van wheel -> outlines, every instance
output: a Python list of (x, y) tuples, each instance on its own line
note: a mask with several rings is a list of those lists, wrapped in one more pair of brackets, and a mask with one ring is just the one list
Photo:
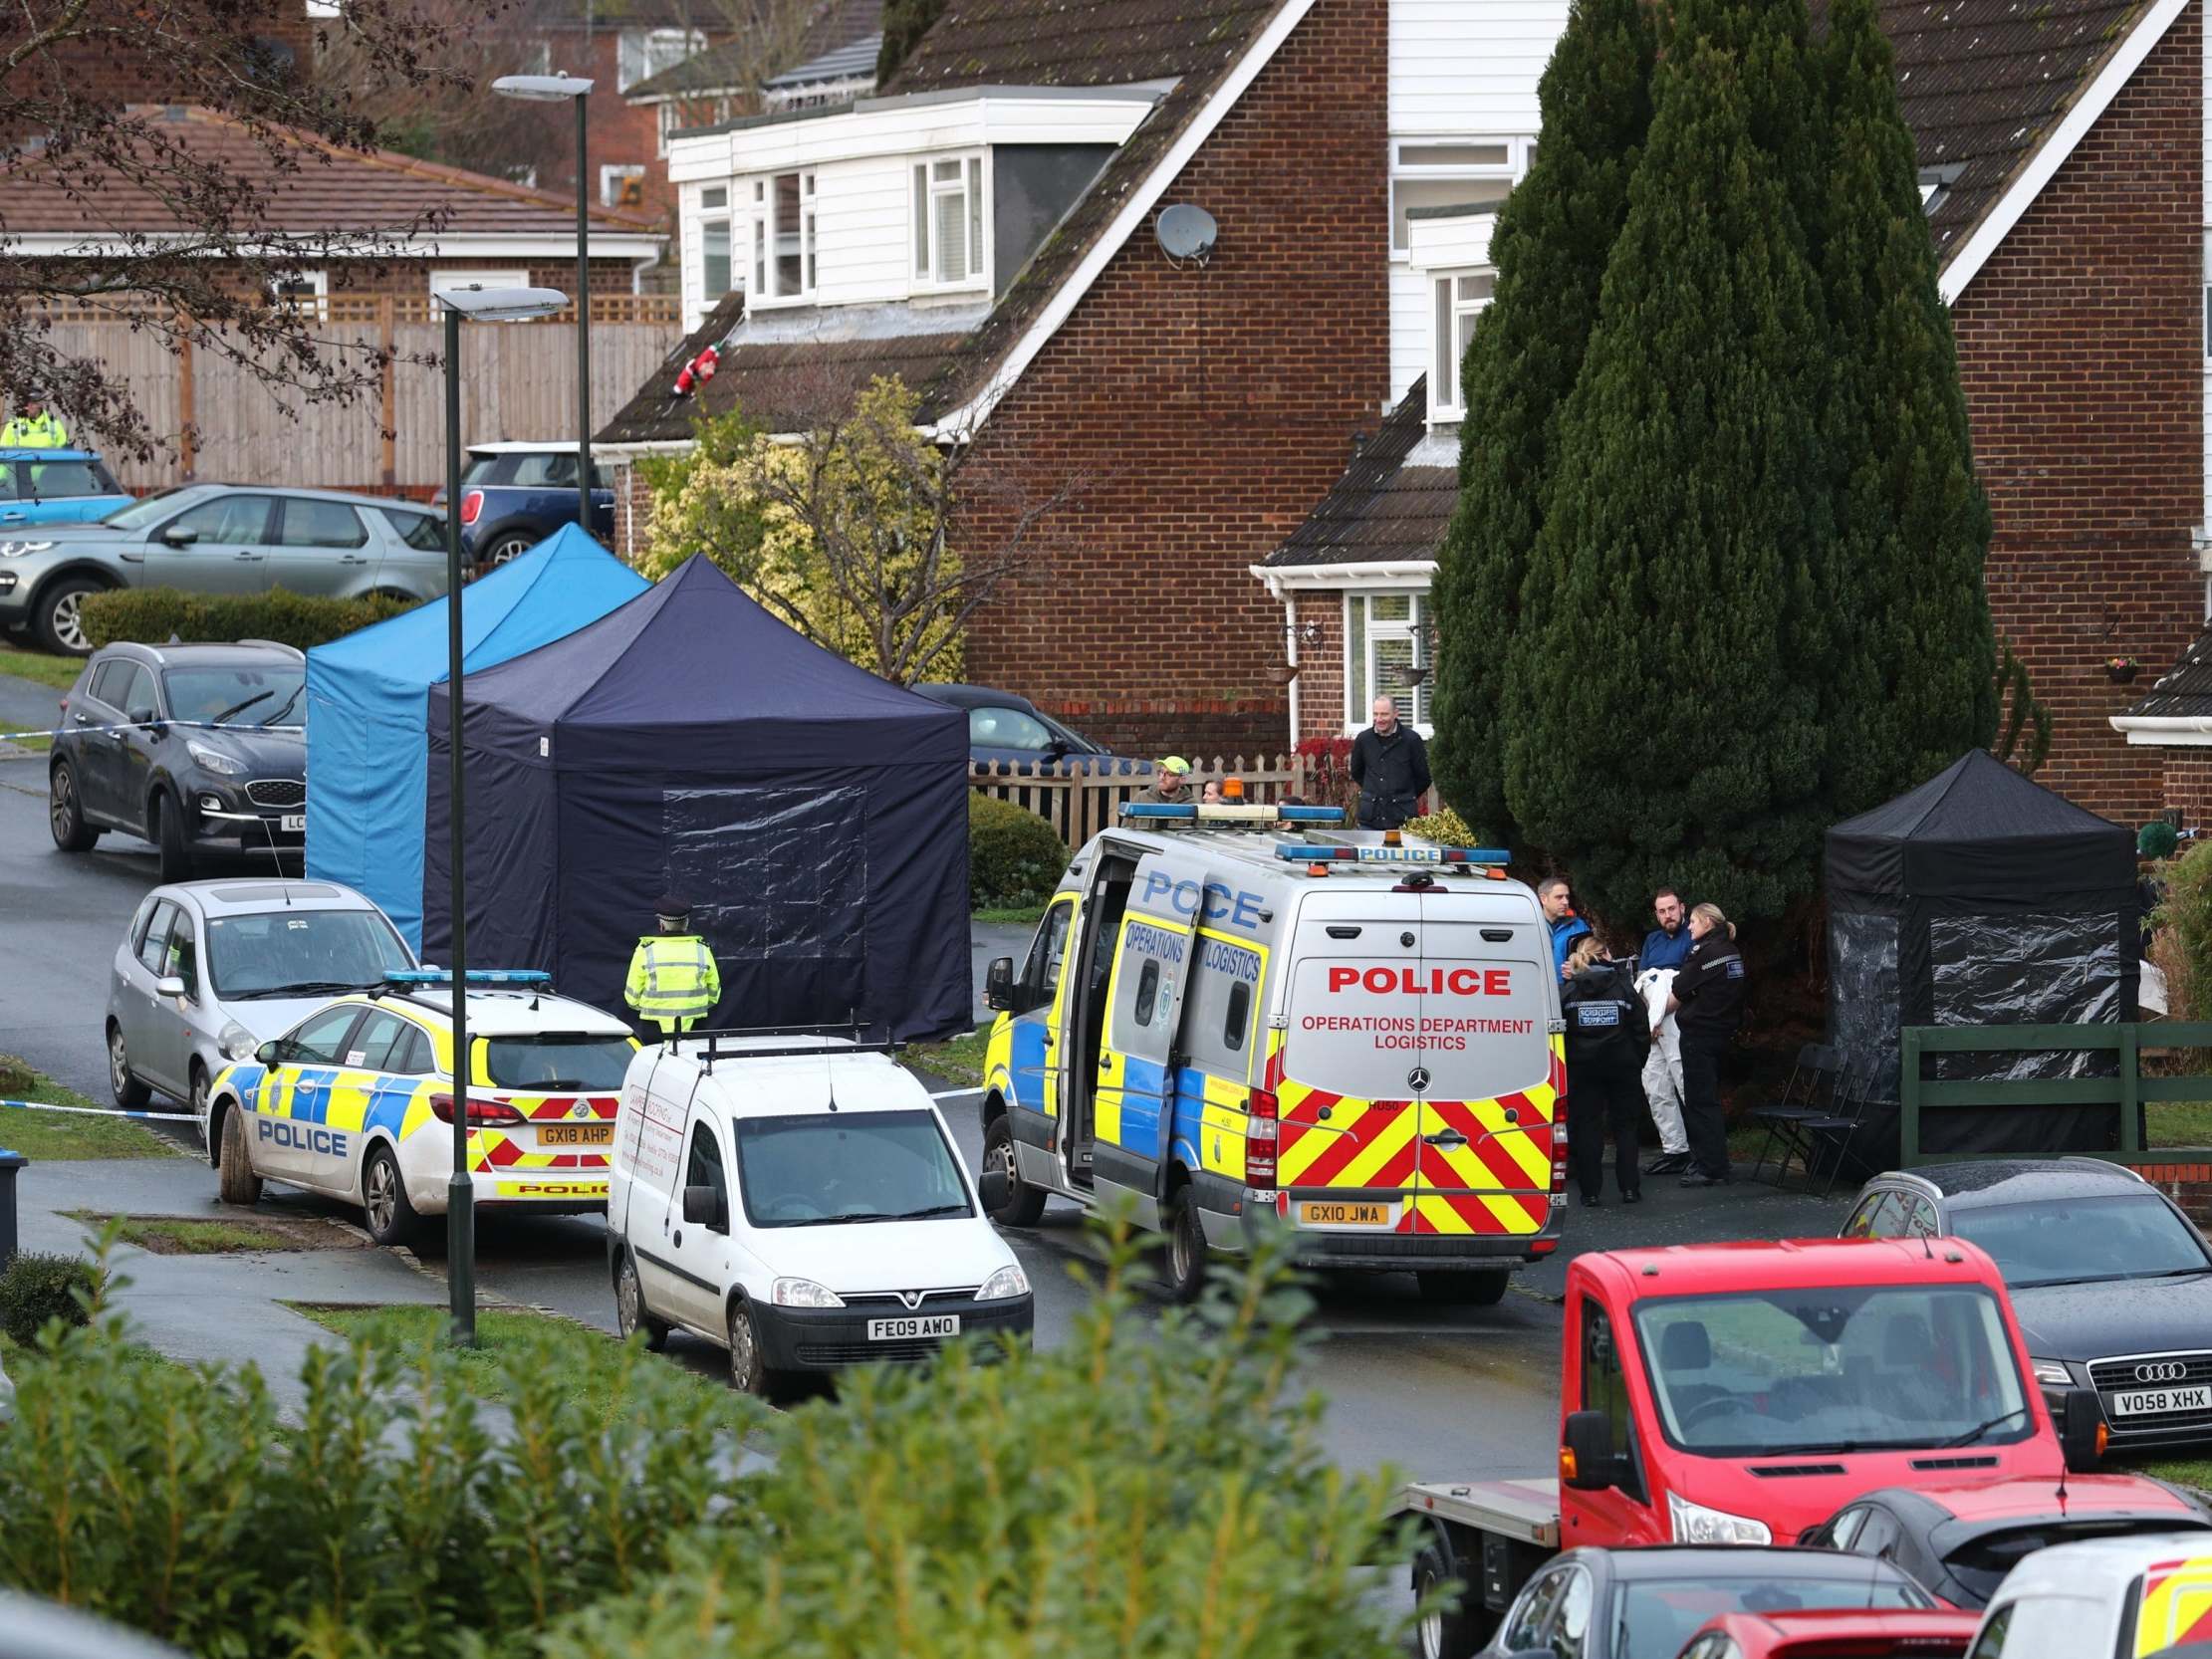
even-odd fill
[[(1440, 1599), (1422, 1610), (1416, 1628), (1417, 1644), (1421, 1659), (1471, 1659), (1481, 1642), (1475, 1620), (1468, 1616), (1463, 1603), (1469, 1589), (1462, 1585), (1458, 1592), (1462, 1604), (1448, 1607)], [(1430, 1543), (1419, 1552), (1413, 1566), (1413, 1586), (1417, 1601), (1427, 1601), (1433, 1596), (1439, 1596), (1443, 1586), (1453, 1578), (1436, 1546)]]
[(648, 1351), (661, 1351), (671, 1330), (669, 1324), (651, 1316), (643, 1304), (641, 1286), (632, 1255), (626, 1249), (621, 1255), (615, 1278), (615, 1294), (618, 1333), (624, 1341), (639, 1331), (643, 1331), (643, 1344)]
[(1204, 1287), (1207, 1271), (1207, 1252), (1193, 1187), (1186, 1183), (1171, 1195), (1167, 1230), (1166, 1283), (1171, 1300), (1182, 1304), (1196, 1302)]
[(1018, 1172), (1009, 1114), (1002, 1112), (984, 1129), (983, 1166), (986, 1174), (1004, 1174), (1009, 1196), (1003, 1206), (989, 1212), (991, 1220), (1000, 1226), (1028, 1228), (1036, 1225), (1045, 1210), (1047, 1194), (1023, 1181)]
[(364, 1166), (363, 1179), (364, 1206), (368, 1229), (373, 1242), (382, 1247), (407, 1243), (417, 1230), (418, 1218), (407, 1196), (394, 1158), (388, 1147), (380, 1143), (370, 1149)]
[(762, 1398), (768, 1391), (769, 1373), (765, 1364), (755, 1324), (746, 1302), (740, 1297), (731, 1302), (728, 1316), (730, 1378), (732, 1387), (742, 1393)]
[(261, 1195), (263, 1182), (252, 1170), (243, 1124), (244, 1114), (242, 1105), (233, 1102), (224, 1108), (218, 1159), (219, 1197), (223, 1203), (244, 1206), (256, 1205)]
[(1416, 1274), (1420, 1295), (1424, 1301), (1447, 1305), (1494, 1305), (1501, 1302), (1510, 1282), (1510, 1271), (1501, 1269), (1472, 1273), (1425, 1271)]
[(120, 1026), (111, 1021), (107, 1036), (112, 1094), (118, 1107), (123, 1110), (140, 1110), (148, 1104), (151, 1092), (150, 1086), (131, 1072), (124, 1039)]

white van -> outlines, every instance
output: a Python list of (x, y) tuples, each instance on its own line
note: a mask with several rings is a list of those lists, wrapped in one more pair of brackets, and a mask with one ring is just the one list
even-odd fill
[(728, 1348), (734, 1386), (762, 1393), (777, 1373), (928, 1358), (951, 1336), (1029, 1335), (1034, 1302), (1025, 1273), (988, 1221), (940, 1114), (919, 1082), (895, 1063), (886, 1047), (816, 1035), (706, 1034), (639, 1051), (626, 1072), (617, 1111), (609, 1199), (610, 1266), (621, 1333), (642, 1329), (655, 1349), (679, 1326)]
[(983, 1194), (995, 1221), (1031, 1226), (1052, 1194), (1090, 1206), (1114, 1196), (1131, 1204), (1139, 1223), (1167, 1233), (1170, 1288), (1187, 1300), (1203, 1286), (1206, 1248), (1241, 1249), (1256, 1225), (1288, 1227), (1297, 1261), (1319, 1268), (1414, 1272), (1427, 1298), (1494, 1304), (1515, 1267), (1557, 1249), (1564, 1199), (1567, 1089), (1559, 984), (1548, 927), (1532, 890), (1503, 876), (1504, 854), (1437, 845), (1394, 831), (1342, 830), (1332, 810), (1159, 806), (1127, 808), (1125, 828), (1099, 834), (1076, 855), (1050, 902), (1023, 966), (1001, 957), (987, 970), (986, 1000), (999, 1011), (987, 1050)]

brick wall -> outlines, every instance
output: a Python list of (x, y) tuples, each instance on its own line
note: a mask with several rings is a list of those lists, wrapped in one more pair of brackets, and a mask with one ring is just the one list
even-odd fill
[[(1333, 592), (1297, 594), (1296, 602), (1297, 623), (1300, 628), (1299, 722), (1298, 741), (1336, 737), (1344, 735), (1346, 666), (1343, 595)], [(1309, 640), (1304, 633), (1310, 625), (1318, 636)]]
[[(1160, 709), (1201, 709), (1232, 748), (1278, 750), (1285, 734), (1284, 695), (1270, 674), (1282, 661), (1282, 611), (1248, 573), (1312, 508), (1342, 473), (1356, 433), (1378, 425), (1377, 390), (1387, 384), (1386, 0), (1320, 0), (1161, 199), (1203, 205), (1220, 223), (1220, 240), (1206, 269), (1174, 271), (1156, 249), (1148, 223), (1133, 234), (978, 435), (978, 459), (1034, 479), (1033, 489), (1079, 479), (1088, 487), (1039, 565), (971, 623), (966, 674), (1023, 692), (1095, 736), (1106, 726), (1155, 748), (1182, 729)], [(972, 542), (993, 534), (988, 508), (965, 529)]]
[(2145, 750), (2161, 762), (2163, 806), (2181, 811), (2183, 827), (2212, 827), (2212, 747), (2176, 747)]
[[(180, 96), (174, 70), (154, 49), (142, 54), (103, 39), (77, 39), (52, 47), (49, 57), (73, 97), (92, 104), (166, 103)], [(299, 75), (308, 75), (314, 67), (314, 30), (301, 0), (271, 0), (257, 22), (248, 12), (237, 19), (237, 32), (289, 53)], [(86, 14), (86, 23), (122, 23), (125, 39), (146, 38), (144, 16), (122, 0), (94, 0)], [(35, 59), (19, 71), (10, 89), (20, 98), (52, 87), (44, 63)], [(0, 49), (22, 38), (19, 30), (0, 24)]]
[[(592, 200), (601, 205), (601, 167), (608, 165), (635, 165), (644, 167), (644, 205), (632, 209), (673, 230), (677, 198), (658, 150), (658, 108), (631, 106), (617, 94), (618, 28), (596, 28), (588, 37), (580, 27), (570, 27), (551, 37), (550, 60), (553, 71), (594, 78), (596, 85), (588, 106), (587, 150)], [(543, 187), (573, 191), (575, 181), (573, 125), (563, 125), (564, 139), (539, 159), (538, 181)], [(694, 24), (711, 47), (731, 38), (726, 32), (706, 28), (704, 18)]]
[(2212, 1164), (2160, 1164), (2142, 1163), (2129, 1166), (2174, 1201), (2200, 1226), (2212, 1226)]
[(2028, 665), (2037, 695), (2055, 714), (2054, 751), (2039, 780), (2091, 810), (2132, 825), (2160, 807), (2163, 764), (2157, 749), (2129, 747), (2105, 722), (2139, 693), (2108, 682), (2101, 663), (2108, 654), (2134, 654), (2155, 672), (2170, 664), (2193, 632), (2203, 603), (2188, 532), (2203, 516), (2201, 10), (2186, 9), (1962, 295), (1953, 311), (1980, 471), (1996, 523), (1987, 576), (1996, 626)]

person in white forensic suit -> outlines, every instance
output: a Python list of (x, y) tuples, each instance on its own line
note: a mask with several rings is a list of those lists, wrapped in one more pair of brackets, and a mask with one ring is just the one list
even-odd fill
[(1667, 1011), (1676, 972), (1673, 968), (1645, 969), (1633, 983), (1646, 1004), (1653, 1039), (1640, 1076), (1650, 1113), (1661, 1140), (1662, 1154), (1647, 1167), (1646, 1174), (1677, 1172), (1689, 1166), (1689, 1152), (1682, 1111), (1685, 1098), (1679, 1030), (1674, 1015)]

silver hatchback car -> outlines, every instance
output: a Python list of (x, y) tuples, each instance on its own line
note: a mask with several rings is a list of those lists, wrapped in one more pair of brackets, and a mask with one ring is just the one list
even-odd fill
[(115, 957), (106, 1029), (112, 1088), (119, 1107), (140, 1110), (155, 1089), (188, 1104), (205, 1129), (209, 1080), (227, 1064), (245, 1059), (337, 996), (378, 985), (387, 973), (419, 965), (383, 911), (356, 890), (333, 882), (246, 877), (167, 884), (154, 888), (140, 905)]

